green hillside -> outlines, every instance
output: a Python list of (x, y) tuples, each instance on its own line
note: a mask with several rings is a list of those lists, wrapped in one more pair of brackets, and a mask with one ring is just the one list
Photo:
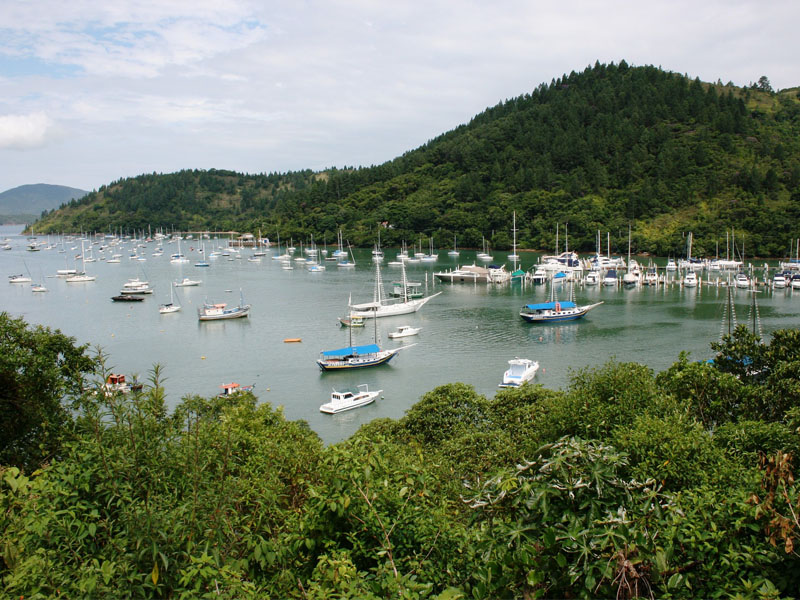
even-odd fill
[(748, 256), (784, 256), (800, 231), (800, 100), (797, 89), (773, 93), (768, 85), (746, 89), (705, 83), (650, 66), (630, 67), (625, 63), (594, 66), (542, 84), (531, 92), (489, 108), (466, 123), (385, 164), (367, 167), (250, 175), (216, 170), (144, 175), (114, 182), (48, 216), (35, 225), (37, 232), (159, 227), (183, 230), (239, 230), (297, 239), (334, 240), (339, 227), (354, 245), (372, 245), (382, 224), (381, 240), (387, 245), (433, 237), (435, 247), (449, 246), (457, 234), (460, 246), (479, 246), (484, 235), (498, 249), (510, 247), (512, 212), (517, 211), (518, 241), (523, 248), (554, 250), (556, 225), (568, 225), (570, 248), (593, 251), (597, 231), (610, 232), (617, 249), (627, 244), (627, 224), (632, 223), (634, 250), (662, 254), (683, 252), (686, 231), (694, 232), (694, 254), (712, 253), (730, 228), (735, 228), (739, 245), (744, 240)]
[(16, 187), (0, 193), (0, 220), (7, 223), (30, 223), (40, 216), (43, 211), (50, 211), (63, 205), (71, 200), (80, 198), (86, 195), (86, 191), (61, 185), (39, 184), (31, 184)]

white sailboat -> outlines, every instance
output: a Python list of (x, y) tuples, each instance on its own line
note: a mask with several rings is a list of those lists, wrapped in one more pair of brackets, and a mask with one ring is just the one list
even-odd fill
[(177, 312), (181, 310), (180, 304), (176, 304), (174, 299), (174, 295), (173, 291), (174, 287), (170, 286), (170, 303), (159, 305), (159, 314), (167, 314)]
[(69, 283), (79, 283), (95, 281), (96, 277), (87, 275), (85, 271), (85, 254), (84, 247), (82, 242), (81, 246), (82, 272), (71, 275), (66, 277), (65, 281)]
[(405, 265), (401, 265), (403, 287), (404, 291), (402, 296), (393, 298), (386, 295), (381, 277), (380, 263), (376, 262), (374, 295), (372, 302), (353, 305), (350, 305), (350, 315), (365, 318), (373, 318), (409, 314), (417, 311), (434, 297), (438, 296), (441, 292), (426, 297), (410, 299), (408, 295), (408, 290)]

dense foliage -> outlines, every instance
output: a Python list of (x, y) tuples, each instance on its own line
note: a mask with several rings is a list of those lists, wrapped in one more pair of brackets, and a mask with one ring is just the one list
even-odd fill
[(684, 252), (686, 232), (694, 232), (694, 255), (714, 254), (718, 242), (724, 250), (726, 231), (736, 228), (738, 254), (785, 257), (792, 239), (800, 237), (800, 103), (796, 89), (774, 93), (768, 83), (749, 89), (703, 83), (650, 66), (633, 68), (623, 62), (576, 71), (484, 111), (469, 122), (379, 166), (251, 175), (216, 170), (144, 175), (111, 183), (43, 218), (34, 228), (39, 232), (111, 231), (155, 228), (214, 231), (237, 230), (296, 240), (334, 241), (340, 228), (354, 245), (372, 246), (380, 226), (384, 245), (433, 241), (437, 247), (450, 246), (455, 235), (461, 247), (480, 247), (484, 236), (496, 249), (510, 248), (512, 215), (516, 211), (519, 246), (534, 249), (554, 249), (556, 224), (568, 224), (570, 248), (594, 251), (597, 231), (610, 232), (617, 251), (627, 240), (627, 224), (633, 224), (633, 249), (665, 255)]
[[(717, 344), (714, 363), (694, 363), (684, 357), (659, 375), (638, 364), (613, 362), (577, 372), (564, 392), (528, 385), (486, 399), (465, 384), (451, 384), (429, 391), (401, 420), (376, 420), (345, 441), (326, 448), (304, 422), (293, 422), (249, 393), (223, 398), (186, 397), (171, 413), (166, 409), (159, 365), (142, 392), (126, 395), (103, 392), (104, 357), (90, 363), (99, 372), (97, 384), (85, 386), (85, 349), (59, 334), (3, 317), (0, 335), (25, 345), (26, 360), (50, 381), (45, 387), (28, 389), (31, 374), (13, 362), (3, 362), (3, 382), (47, 415), (69, 398), (76, 411), (58, 415), (62, 434), (42, 454), (37, 436), (20, 439), (0, 467), (0, 582), (5, 597), (286, 598), (533, 598), (544, 597), (775, 598), (792, 596), (799, 587), (800, 487), (794, 481), (800, 421), (800, 330), (777, 331), (767, 345), (741, 327)], [(3, 413), (3, 431), (10, 430), (16, 415)]]

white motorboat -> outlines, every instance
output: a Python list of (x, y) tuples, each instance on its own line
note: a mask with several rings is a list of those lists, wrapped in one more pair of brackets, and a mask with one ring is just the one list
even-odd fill
[(750, 284), (750, 279), (746, 273), (739, 271), (735, 278), (735, 287), (745, 289), (750, 287), (751, 283)]
[(179, 282), (178, 281), (174, 282), (174, 287), (182, 287), (197, 286), (201, 284), (203, 280), (193, 280), (189, 278), (185, 278)]
[(31, 283), (33, 278), (21, 274), (18, 275), (12, 275), (8, 277), (9, 283)]
[(600, 272), (596, 270), (589, 270), (586, 275), (584, 281), (586, 285), (598, 285), (600, 281)]
[(604, 286), (615, 286), (618, 284), (617, 273), (615, 269), (609, 269), (604, 276), (602, 282)]
[(502, 382), (498, 387), (518, 387), (527, 382), (532, 380), (539, 368), (539, 362), (528, 359), (516, 357), (508, 361), (509, 367), (504, 373)]
[(373, 402), (384, 390), (370, 391), (367, 384), (362, 384), (357, 386), (357, 391), (349, 391), (338, 392), (334, 389), (331, 394), (330, 401), (320, 406), (320, 411), (329, 414), (334, 414), (364, 406)]
[(697, 276), (695, 272), (690, 270), (684, 275), (683, 283), (684, 287), (698, 287), (698, 280)]
[(414, 327), (407, 325), (397, 326), (397, 329), (394, 331), (389, 333), (388, 336), (391, 339), (395, 339), (399, 338), (412, 336), (416, 335), (421, 331), (421, 327)]

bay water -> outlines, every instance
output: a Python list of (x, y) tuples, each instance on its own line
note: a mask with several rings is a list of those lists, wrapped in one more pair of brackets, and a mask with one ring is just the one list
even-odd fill
[[(104, 350), (112, 371), (145, 380), (156, 362), (163, 367), (168, 404), (174, 406), (185, 394), (216, 395), (223, 383), (253, 384), (259, 400), (282, 406), (287, 419), (305, 419), (327, 444), (344, 439), (375, 417), (399, 418), (425, 393), (445, 383), (464, 382), (491, 399), (512, 357), (537, 359), (541, 365), (535, 381), (551, 389), (565, 388), (576, 369), (601, 366), (609, 360), (641, 362), (658, 371), (669, 367), (685, 349), (695, 361), (711, 357), (710, 342), (719, 340), (724, 325), (727, 288), (715, 284), (686, 289), (674, 283), (655, 287), (616, 288), (575, 286), (574, 293), (578, 304), (604, 302), (580, 320), (557, 324), (525, 323), (518, 314), (524, 304), (549, 300), (549, 287), (528, 285), (442, 284), (432, 273), (475, 262), (475, 252), (466, 250), (451, 258), (443, 248), (436, 262), (408, 265), (408, 280), (421, 282), (428, 294), (443, 292), (414, 314), (377, 320), (377, 335), (383, 347), (410, 346), (385, 366), (323, 374), (315, 363), (320, 351), (350, 345), (373, 343), (376, 330), (370, 320), (364, 328), (342, 328), (336, 318), (346, 315), (348, 302), (371, 302), (376, 271), (369, 250), (354, 250), (355, 269), (342, 269), (327, 261), (325, 272), (311, 273), (300, 263), (285, 271), (270, 251), (260, 262), (247, 261), (252, 250), (210, 260), (208, 269), (193, 266), (202, 259), (199, 240), (183, 240), (180, 245), (190, 262), (174, 265), (169, 258), (178, 245), (165, 243), (163, 256), (154, 257), (155, 241), (138, 250), (144, 261), (130, 259), (131, 242), (99, 253), (99, 245), (91, 245), (94, 261), (84, 265), (96, 281), (72, 284), (55, 275), (59, 269), (85, 267), (75, 257), (81, 253), (80, 241), (63, 242), (53, 236), (50, 249), (30, 253), (18, 227), (0, 227), (0, 240), (7, 238), (13, 249), (0, 252), (0, 273), (25, 274), (48, 287), (47, 293), (33, 293), (30, 284), (0, 283), (0, 309), (33, 324), (45, 325)], [(760, 326), (766, 338), (775, 329), (800, 327), (800, 291), (761, 289), (756, 293)], [(368, 406), (336, 415), (320, 414), (319, 406), (328, 401), (331, 391), (352, 388), (359, 384), (383, 390), (381, 399)], [(252, 307), (249, 318), (199, 323), (195, 309), (204, 301), (237, 304), (241, 293)], [(156, 291), (141, 303), (117, 303), (110, 300), (131, 277), (149, 281)], [(751, 323), (752, 292), (732, 289), (738, 322)], [(400, 268), (388, 266), (398, 250), (387, 248), (382, 274), (387, 287), (400, 276)], [(394, 341), (386, 335), (401, 324), (423, 328), (419, 335)], [(157, 305), (170, 301), (170, 288), (182, 311), (161, 315)], [(540, 259), (537, 253), (521, 253), (522, 267), (528, 269)], [(171, 287), (185, 277), (203, 280), (199, 287)], [(205, 240), (206, 255), (229, 241)], [(494, 252), (494, 263), (510, 265), (506, 253)], [(121, 253), (120, 263), (107, 263), (113, 252)], [(567, 299), (567, 286), (557, 293), (561, 300)], [(286, 338), (301, 338), (300, 343), (284, 343)]]

